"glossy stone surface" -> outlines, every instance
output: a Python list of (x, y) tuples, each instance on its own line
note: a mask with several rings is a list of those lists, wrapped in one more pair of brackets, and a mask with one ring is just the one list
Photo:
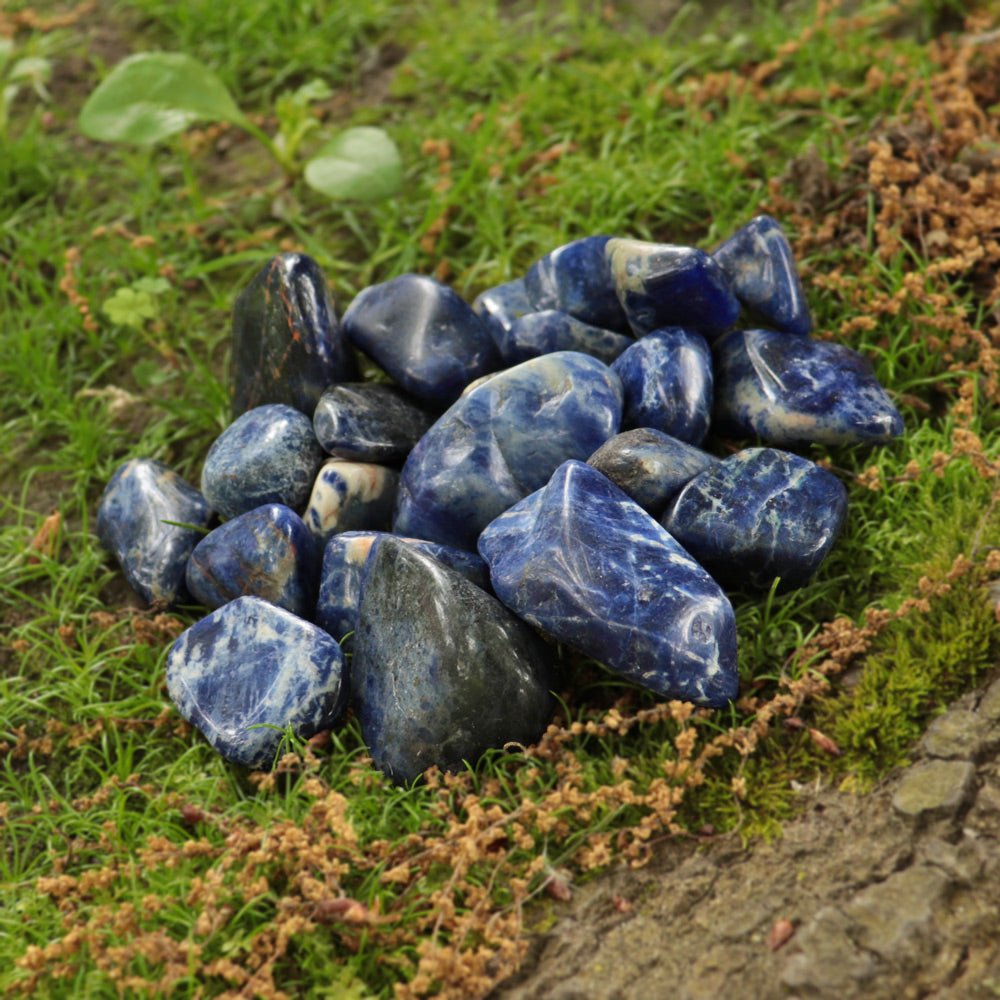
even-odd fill
[(396, 498), (399, 476), (396, 471), (380, 465), (331, 459), (324, 463), (316, 477), (304, 517), (307, 527), (322, 544), (334, 533), (353, 530), (381, 530), (389, 527)]
[(837, 538), (846, 517), (847, 493), (838, 478), (805, 458), (771, 448), (749, 448), (735, 454), (692, 479), (676, 497), (662, 523), (684, 548), (723, 584), (767, 589), (778, 576), (785, 587), (802, 586), (814, 574)]
[(731, 327), (739, 316), (740, 306), (719, 265), (707, 254), (696, 248), (613, 238), (607, 243), (606, 252), (615, 286), (631, 327), (638, 337), (660, 328), (676, 326), (694, 330), (713, 338)]
[(517, 318), (535, 309), (526, 292), (523, 279), (518, 278), (484, 290), (472, 302), (473, 311), (485, 321), (498, 347), (503, 336)]
[(724, 707), (738, 692), (734, 611), (716, 582), (678, 544), (668, 532), (596, 469), (571, 460), (558, 468), (547, 485), (500, 516), (485, 529), (479, 539), (479, 551), (490, 567), (492, 585), (498, 597), (522, 618), (585, 655), (597, 659), (630, 680), (662, 695), (712, 707)]
[(652, 428), (691, 444), (700, 445), (708, 430), (712, 411), (713, 377), (711, 353), (704, 338), (695, 332), (673, 327), (655, 331), (635, 342), (611, 366), (622, 380), (625, 396), (622, 426), (626, 428)]
[(269, 503), (280, 503), (300, 511), (305, 504), (324, 456), (314, 434), (311, 420), (300, 411), (284, 404), (268, 404), (252, 409), (235, 420), (213, 443), (205, 459), (201, 479), (202, 492), (213, 508), (225, 518), (231, 518)]
[(715, 250), (712, 256), (720, 266), (737, 298), (767, 326), (783, 332), (805, 335), (812, 330), (812, 321), (790, 244), (777, 221), (769, 215), (760, 215), (753, 219)]
[(312, 536), (299, 516), (287, 506), (271, 503), (234, 518), (213, 530), (197, 544), (187, 564), (186, 580), (191, 596), (211, 610), (241, 596), (255, 596), (308, 619), (313, 614), (319, 565), (319, 552)]
[(167, 690), (182, 716), (200, 730), (211, 745), (228, 761), (250, 768), (270, 767), (287, 725), (303, 739), (332, 726), (341, 712), (347, 690), (343, 658), (339, 645), (323, 630), (257, 597), (243, 597), (224, 605), (185, 631), (172, 646), (167, 659)]
[(357, 377), (353, 354), (341, 332), (323, 274), (314, 260), (304, 254), (284, 253), (268, 262), (236, 299), (233, 311), (231, 381), (233, 418), (250, 409), (269, 403), (286, 403), (310, 415), (324, 389), (332, 383)]
[(497, 343), (505, 364), (512, 365), (549, 353), (564, 350), (578, 351), (595, 357), (608, 365), (635, 342), (634, 338), (590, 325), (560, 310), (550, 309), (524, 315), (514, 321), (506, 332), (498, 336)]
[(431, 404), (445, 406), (454, 401), (469, 382), (500, 367), (501, 361), (488, 326), (455, 291), (428, 277), (408, 274), (365, 289), (354, 299), (343, 318), (343, 328), (349, 339), (388, 373), (404, 390)]
[(903, 420), (875, 376), (868, 360), (843, 345), (759, 329), (731, 332), (716, 345), (714, 428), (721, 434), (739, 437), (757, 436), (770, 445), (809, 443), (837, 445), (884, 442), (903, 433)]
[(374, 383), (342, 383), (331, 387), (321, 396), (313, 417), (314, 432), (322, 448), (333, 457), (356, 461), (394, 464), (402, 461), (433, 421), (433, 417), (392, 386)]
[[(102, 544), (118, 561), (130, 586), (147, 603), (174, 603), (184, 596), (185, 567), (191, 552), (204, 534), (196, 528), (207, 527), (212, 517), (210, 506), (202, 495), (163, 463), (147, 459), (132, 459), (118, 467), (104, 490), (97, 511), (96, 532)], [(181, 524), (197, 526), (185, 529)]]
[(387, 535), (378, 542), (366, 567), (352, 661), (351, 688), (363, 734), (376, 766), (397, 783), (409, 782), (433, 764), (447, 770), (463, 770), (465, 761), (475, 763), (485, 750), (512, 742), (528, 745), (538, 740), (549, 721), (555, 704), (550, 690), (554, 683), (547, 649), (531, 629), (481, 589), (427, 555)]
[(597, 359), (574, 352), (557, 352), (532, 360), (489, 377), (454, 404), (429, 430), (410, 454), (403, 468), (393, 531), (472, 550), (480, 531), (502, 511), (546, 482), (556, 467), (568, 458), (585, 459), (619, 429), (622, 395), (619, 377)]
[(717, 464), (719, 459), (691, 445), (651, 428), (638, 428), (616, 435), (589, 457), (588, 463), (603, 474), (652, 516), (658, 518), (663, 512), (669, 500), (692, 478)]

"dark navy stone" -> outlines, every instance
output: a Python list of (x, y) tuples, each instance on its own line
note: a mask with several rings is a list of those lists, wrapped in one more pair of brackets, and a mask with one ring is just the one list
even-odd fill
[(498, 348), (503, 336), (515, 319), (535, 309), (529, 299), (522, 279), (516, 279), (485, 290), (476, 297), (472, 304), (473, 311), (485, 321)]
[(502, 511), (546, 482), (556, 467), (568, 458), (585, 459), (618, 430), (621, 412), (621, 384), (614, 372), (594, 358), (574, 352), (557, 352), (532, 360), (487, 378), (455, 403), (428, 431), (407, 458), (402, 474), (393, 531), (472, 550), (480, 531)]
[(711, 707), (722, 707), (736, 696), (738, 685), (734, 612), (727, 598), (709, 574), (652, 518), (595, 468), (572, 460), (559, 467), (545, 487), (521, 501), (486, 527), (479, 540), (479, 551), (490, 567), (491, 581), (497, 596), (522, 618), (585, 655), (666, 698), (676, 698)]
[(96, 529), (101, 543), (118, 561), (130, 586), (147, 603), (175, 603), (184, 597), (185, 567), (192, 550), (202, 537), (212, 517), (210, 506), (202, 495), (163, 463), (147, 459), (133, 459), (118, 467), (104, 491), (98, 507)]
[(551, 309), (524, 315), (514, 321), (506, 332), (496, 339), (505, 364), (512, 365), (549, 353), (564, 350), (570, 350), (588, 354), (609, 365), (613, 361), (635, 342), (634, 338), (590, 325), (560, 310)]
[(708, 431), (712, 409), (713, 378), (711, 353), (705, 339), (698, 333), (674, 327), (657, 330), (634, 343), (611, 366), (622, 380), (625, 396), (622, 426), (626, 428), (649, 427), (694, 445), (700, 444)]
[(333, 726), (346, 700), (347, 685), (341, 648), (325, 631), (257, 597), (241, 597), (216, 610), (184, 632), (173, 645), (167, 657), (167, 691), (183, 717), (199, 729), (208, 741), (225, 759), (248, 768), (262, 768), (271, 766), (287, 726), (302, 739)]
[(716, 249), (712, 256), (720, 266), (737, 298), (768, 326), (784, 332), (805, 335), (812, 329), (812, 321), (791, 248), (778, 222), (769, 215), (760, 215), (752, 220)]
[(312, 536), (299, 516), (287, 506), (272, 503), (232, 519), (212, 531), (199, 542), (188, 561), (186, 579), (192, 597), (212, 610), (240, 596), (256, 596), (304, 618), (312, 617), (314, 607), (319, 566), (319, 552)]
[(713, 338), (731, 327), (739, 316), (740, 306), (719, 265), (707, 254), (696, 248), (613, 238), (607, 243), (606, 252), (619, 297), (633, 331), (639, 337), (660, 328), (677, 326), (694, 330)]
[(759, 436), (765, 443), (779, 445), (814, 443), (837, 445), (884, 442), (903, 433), (902, 419), (886, 392), (879, 384), (867, 359), (843, 345), (765, 330), (732, 331), (716, 345), (714, 429), (720, 434), (738, 437)]
[(801, 587), (811, 578), (831, 548), (844, 523), (847, 506), (846, 490), (837, 477), (803, 457), (768, 448), (750, 448), (735, 454), (692, 479), (676, 497), (662, 524), (723, 585), (769, 588), (777, 576), (784, 587)]
[(431, 404), (446, 406), (455, 400), (469, 382), (500, 367), (501, 361), (488, 326), (455, 291), (428, 277), (407, 274), (363, 290), (354, 300), (343, 317), (343, 329), (353, 343), (379, 365), (406, 391)]
[(531, 629), (485, 592), (433, 558), (388, 535), (378, 541), (366, 567), (352, 661), (351, 688), (364, 737), (376, 766), (397, 783), (410, 782), (432, 764), (446, 770), (462, 770), (467, 762), (474, 764), (487, 749), (501, 747), (510, 742), (529, 746), (543, 734), (554, 708), (553, 677), (547, 649)]
[(353, 530), (380, 530), (389, 528), (395, 506), (400, 473), (384, 466), (331, 459), (322, 466), (316, 478), (304, 517), (305, 523), (322, 545), (335, 533)]
[(718, 463), (719, 459), (699, 449), (651, 428), (638, 428), (617, 435), (604, 444), (588, 459), (588, 463), (606, 476), (640, 506), (657, 519), (663, 512), (669, 500), (692, 478)]
[(314, 413), (313, 424), (317, 440), (327, 453), (341, 459), (390, 464), (402, 461), (433, 421), (432, 417), (392, 386), (375, 383), (343, 383), (331, 387), (322, 395)]
[(213, 508), (227, 519), (270, 503), (280, 503), (300, 511), (304, 507), (324, 455), (315, 437), (311, 420), (301, 412), (284, 404), (267, 404), (249, 411), (233, 422), (214, 442), (205, 459), (201, 480), (202, 491)]
[(354, 357), (339, 328), (324, 276), (315, 261), (304, 254), (284, 253), (268, 262), (236, 299), (233, 315), (231, 375), (232, 387), (232, 411), (234, 418), (248, 410), (267, 403), (285, 403), (310, 415), (324, 389), (332, 383), (357, 377)]

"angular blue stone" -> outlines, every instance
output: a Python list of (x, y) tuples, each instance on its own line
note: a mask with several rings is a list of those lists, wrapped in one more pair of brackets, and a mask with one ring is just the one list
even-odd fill
[(625, 396), (622, 426), (626, 428), (652, 428), (691, 444), (700, 444), (708, 431), (712, 409), (713, 379), (711, 352), (704, 338), (696, 332), (674, 327), (654, 331), (633, 344), (611, 366), (622, 380)]
[(472, 304), (473, 311), (485, 321), (495, 342), (499, 346), (504, 333), (509, 329), (514, 320), (535, 309), (528, 297), (523, 280), (519, 278), (484, 290), (474, 300)]
[(661, 526), (595, 468), (572, 460), (559, 467), (545, 487), (521, 501), (489, 525), (479, 538), (479, 551), (490, 567), (492, 585), (498, 597), (522, 618), (585, 655), (593, 657), (630, 680), (664, 696), (722, 708), (736, 696), (738, 685), (735, 621), (731, 604), (716, 583)]
[(316, 478), (304, 517), (305, 523), (321, 545), (337, 532), (359, 530), (381, 530), (389, 527), (395, 505), (400, 474), (384, 466), (369, 463), (351, 462), (331, 459), (322, 466)]
[(877, 380), (867, 359), (845, 346), (767, 330), (734, 330), (716, 345), (714, 429), (720, 434), (738, 437), (757, 436), (768, 444), (781, 445), (811, 443), (838, 445), (884, 442), (903, 433), (902, 418)]
[(386, 371), (404, 390), (431, 404), (446, 406), (455, 400), (469, 382), (500, 367), (501, 361), (488, 326), (455, 291), (428, 277), (407, 274), (363, 290), (354, 300), (343, 317), (343, 329), (352, 342)]
[(691, 445), (651, 428), (637, 428), (617, 435), (604, 444), (586, 462), (602, 473), (652, 516), (658, 518), (663, 512), (669, 500), (690, 480), (700, 473), (718, 464), (719, 459)]
[(696, 248), (613, 238), (607, 243), (606, 254), (621, 303), (636, 336), (642, 336), (659, 328), (676, 326), (697, 331), (712, 339), (731, 327), (739, 317), (739, 304), (718, 264), (707, 254)]
[(284, 253), (270, 260), (235, 300), (232, 330), (232, 411), (234, 418), (248, 410), (267, 403), (285, 403), (310, 415), (324, 389), (331, 383), (357, 377), (353, 355), (339, 328), (323, 274), (314, 260), (304, 254)]
[(560, 310), (551, 309), (526, 314), (513, 321), (509, 329), (496, 339), (505, 364), (512, 365), (546, 354), (564, 350), (577, 351), (597, 358), (608, 365), (635, 342), (634, 338), (590, 325)]
[(300, 511), (304, 507), (324, 455), (315, 437), (311, 420), (301, 412), (284, 404), (268, 404), (252, 409), (235, 420), (213, 443), (204, 462), (201, 480), (202, 491), (213, 508), (226, 519), (270, 503), (280, 503)]
[(760, 215), (753, 219), (717, 248), (711, 255), (720, 266), (737, 298), (767, 326), (783, 332), (804, 335), (812, 330), (812, 321), (790, 244), (777, 221), (769, 215)]
[(585, 459), (618, 430), (621, 412), (621, 384), (614, 372), (594, 358), (574, 352), (558, 352), (540, 357), (489, 377), (457, 401), (428, 431), (407, 458), (402, 474), (393, 531), (472, 550), (480, 531), (504, 510), (545, 482), (557, 466), (568, 458)]
[(102, 544), (118, 561), (130, 586), (147, 603), (174, 603), (183, 598), (185, 569), (190, 554), (203, 535), (199, 528), (207, 528), (212, 516), (211, 508), (203, 496), (163, 463), (147, 459), (133, 459), (118, 467), (104, 491), (98, 506), (96, 532)]
[(438, 561), (389, 535), (378, 540), (365, 572), (351, 671), (351, 688), (363, 734), (376, 766), (397, 783), (410, 782), (432, 764), (446, 770), (462, 770), (467, 762), (474, 764), (486, 750), (512, 742), (528, 746), (541, 736), (554, 710), (553, 677), (548, 650), (531, 629), (485, 592)]
[(213, 530), (197, 544), (187, 564), (186, 580), (189, 591), (196, 600), (212, 610), (241, 596), (256, 596), (304, 618), (312, 618), (319, 567), (319, 552), (312, 536), (299, 516), (287, 506), (271, 503), (236, 517)]
[(767, 589), (778, 576), (784, 588), (803, 586), (816, 571), (837, 538), (846, 517), (847, 497), (845, 487), (832, 473), (801, 457), (771, 448), (749, 448), (735, 454), (692, 479), (677, 496), (661, 523), (722, 584)]

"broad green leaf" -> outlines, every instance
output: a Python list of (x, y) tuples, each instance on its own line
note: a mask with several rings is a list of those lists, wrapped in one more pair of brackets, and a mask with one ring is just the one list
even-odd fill
[(326, 82), (319, 78), (308, 81), (291, 94), (291, 101), (300, 106), (306, 106), (311, 103), (329, 98), (333, 92)]
[(192, 57), (179, 53), (152, 52), (133, 55), (117, 65), (86, 101), (79, 118), (80, 128), (88, 137), (102, 141), (152, 144), (184, 130), (197, 121), (221, 121), (242, 122), (243, 116), (226, 87), (211, 70)]
[(159, 311), (154, 298), (148, 291), (137, 291), (129, 287), (119, 289), (102, 304), (102, 311), (117, 325), (141, 328), (146, 321), (156, 317)]
[(332, 198), (373, 201), (388, 197), (398, 191), (402, 182), (402, 167), (398, 149), (392, 140), (383, 130), (372, 127), (358, 127), (345, 130), (325, 145), (306, 164), (304, 176), (307, 183), (316, 190)]
[(8, 76), (12, 80), (23, 80), (34, 83), (43, 83), (50, 79), (52, 66), (50, 60), (42, 57), (24, 57), (13, 64)]
[(141, 292), (146, 292), (152, 295), (158, 295), (170, 290), (171, 286), (169, 282), (163, 277), (158, 276), (156, 277), (142, 277), (133, 282), (131, 286), (134, 290)]

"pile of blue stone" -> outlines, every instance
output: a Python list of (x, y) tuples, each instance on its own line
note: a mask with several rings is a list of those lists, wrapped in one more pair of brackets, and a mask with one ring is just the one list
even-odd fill
[[(737, 644), (733, 610), (724, 588), (799, 587), (813, 575), (837, 538), (846, 514), (846, 491), (835, 475), (784, 447), (882, 442), (902, 433), (902, 420), (865, 359), (842, 345), (810, 338), (811, 321), (788, 241), (773, 218), (760, 215), (710, 254), (697, 249), (600, 236), (573, 241), (538, 260), (522, 278), (484, 291), (470, 306), (451, 289), (425, 276), (405, 275), (361, 291), (338, 323), (322, 273), (308, 256), (287, 253), (271, 260), (239, 296), (233, 312), (232, 423), (209, 448), (198, 491), (158, 461), (135, 459), (118, 468), (101, 499), (97, 531), (136, 591), (149, 603), (202, 605), (212, 611), (182, 634), (168, 654), (167, 685), (178, 709), (226, 759), (248, 767), (269, 766), (288, 726), (303, 738), (332, 727), (351, 703), (376, 765), (397, 782), (409, 781), (432, 764), (455, 770), (492, 747), (536, 742), (552, 717), (558, 643), (663, 696), (721, 708), (738, 695)], [(699, 448), (711, 428), (716, 442), (744, 439), (756, 444), (721, 459)], [(355, 348), (381, 368), (394, 384), (358, 380)]]

